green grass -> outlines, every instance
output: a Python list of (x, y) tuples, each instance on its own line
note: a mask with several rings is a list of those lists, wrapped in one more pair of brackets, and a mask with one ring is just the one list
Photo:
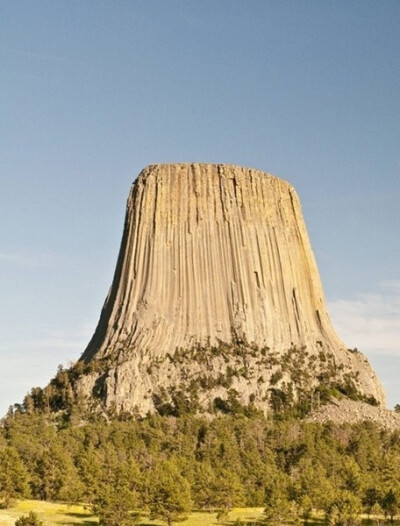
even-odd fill
[[(73, 505), (30, 500), (19, 501), (12, 507), (6, 510), (0, 509), (0, 526), (14, 526), (16, 519), (22, 515), (27, 515), (30, 511), (34, 511), (44, 523), (44, 526), (71, 526), (75, 525), (88, 526), (98, 525), (98, 518), (91, 513), (90, 509), (82, 505), (75, 504)], [(190, 514), (187, 520), (177, 523), (183, 526), (233, 526), (234, 522), (239, 519), (244, 524), (256, 526), (267, 526), (263, 519), (263, 508), (236, 508), (229, 513), (226, 520), (223, 522), (218, 521), (214, 512), (204, 512), (196, 511)], [(160, 526), (164, 524), (160, 521), (151, 521), (144, 513), (139, 524), (143, 526)], [(309, 521), (310, 526), (321, 526), (325, 524), (322, 516), (316, 516)], [(367, 524), (367, 520), (364, 518), (361, 524)], [(400, 525), (400, 521), (395, 521), (394, 525)]]
[[(4, 510), (0, 510), (0, 526), (14, 526), (16, 519), (22, 515), (27, 515), (30, 511), (34, 511), (43, 522), (45, 526), (50, 526), (61, 525), (68, 526), (73, 525), (90, 526), (98, 524), (98, 518), (93, 515), (89, 509), (82, 505), (69, 505), (61, 503), (54, 503), (30, 500), (19, 501), (11, 508)], [(238, 508), (230, 511), (225, 525), (239, 519), (250, 524), (262, 519), (263, 512), (263, 508)], [(216, 520), (216, 513), (200, 512), (192, 512), (186, 521), (178, 523), (184, 526), (194, 526), (221, 525), (222, 523)], [(146, 515), (143, 515), (140, 524), (143, 526), (147, 525), (156, 526), (164, 524), (159, 521), (150, 521)]]
[[(66, 525), (64, 526), (75, 525), (90, 526), (98, 524), (98, 518), (91, 513), (89, 509), (82, 505), (71, 505), (30, 500), (18, 501), (14, 506), (6, 510), (0, 510), (0, 526), (14, 526), (16, 519), (22, 515), (26, 515), (31, 511), (35, 512), (43, 522), (45, 526)], [(263, 508), (237, 508), (230, 512), (225, 524), (229, 524), (239, 519), (244, 522), (249, 524), (253, 524), (262, 519), (263, 512)], [(188, 519), (179, 523), (183, 526), (191, 526), (222, 525), (222, 523), (218, 521), (214, 512), (202, 512), (198, 511), (190, 514)], [(163, 524), (161, 521), (151, 521), (144, 513), (139, 524), (143, 526), (157, 526)]]
[(27, 515), (30, 511), (34, 511), (43, 522), (45, 526), (61, 525), (70, 526), (74, 525), (89, 526), (98, 524), (97, 518), (87, 509), (81, 505), (70, 505), (59, 503), (54, 503), (30, 500), (19, 501), (11, 508), (4, 510), (0, 510), (0, 526), (14, 526), (16, 519), (22, 515)]

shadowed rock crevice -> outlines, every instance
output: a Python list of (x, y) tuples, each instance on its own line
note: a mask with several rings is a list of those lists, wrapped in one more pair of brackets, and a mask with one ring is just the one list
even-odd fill
[[(102, 389), (105, 405), (114, 404), (118, 410), (145, 412), (154, 410), (154, 395), (162, 388), (167, 392), (181, 384), (188, 385), (178, 366), (167, 359), (179, 350), (198, 348), (208, 349), (241, 341), (248, 343), (249, 361), (254, 377), (238, 379), (234, 374), (231, 386), (243, 403), (250, 398), (260, 409), (268, 406), (269, 377), (275, 372), (257, 363), (256, 349), (267, 349), (279, 355), (294, 347), (306, 349), (308, 354), (318, 356), (321, 349), (346, 371), (353, 372), (358, 391), (384, 404), (384, 393), (373, 371), (361, 353), (350, 353), (338, 337), (328, 317), (319, 275), (302, 216), (299, 200), (293, 188), (286, 182), (261, 171), (228, 165), (198, 164), (152, 165), (143, 170), (132, 187), (128, 200), (124, 231), (114, 279), (95, 333), (82, 357), (85, 363), (111, 357), (111, 364)], [(198, 379), (201, 375), (198, 363), (185, 363), (185, 378)], [(212, 368), (239, 367), (227, 354), (222, 364), (214, 357), (208, 365)], [(88, 375), (79, 382), (83, 394), (89, 394), (96, 380), (95, 375)], [(209, 398), (226, 396), (227, 386), (212, 387)]]

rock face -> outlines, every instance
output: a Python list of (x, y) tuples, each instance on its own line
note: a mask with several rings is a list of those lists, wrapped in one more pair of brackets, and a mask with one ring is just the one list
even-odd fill
[[(326, 310), (321, 283), (302, 216), (299, 200), (293, 188), (286, 182), (261, 171), (228, 165), (202, 164), (152, 165), (143, 170), (133, 185), (128, 199), (125, 225), (115, 276), (95, 333), (81, 359), (87, 363), (97, 362), (103, 366), (80, 380), (80, 387), (85, 395), (96, 389), (106, 405), (114, 404), (118, 410), (136, 411), (142, 414), (169, 400), (178, 388), (187, 394), (190, 389), (203, 408), (217, 398), (222, 400), (233, 391), (242, 404), (250, 402), (265, 409), (268, 405), (272, 376), (277, 388), (292, 382), (289, 365), (278, 372), (286, 353), (291, 349), (294, 364), (301, 349), (308, 382), (314, 383), (322, 361), (336, 368), (338, 376), (350, 374), (359, 392), (385, 403), (384, 393), (373, 371), (361, 353), (348, 351), (335, 332)], [(244, 368), (245, 375), (236, 373)]]

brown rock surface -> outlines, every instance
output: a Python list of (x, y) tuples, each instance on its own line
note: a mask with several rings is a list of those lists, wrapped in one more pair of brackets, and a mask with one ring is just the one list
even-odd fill
[[(267, 407), (269, 379), (277, 367), (268, 367), (257, 358), (257, 349), (268, 349), (280, 355), (293, 346), (306, 348), (309, 355), (320, 356), (321, 349), (346, 371), (357, 374), (357, 389), (385, 404), (383, 389), (362, 353), (349, 352), (336, 334), (327, 314), (321, 283), (303, 219), (299, 200), (293, 188), (286, 182), (261, 171), (228, 165), (204, 164), (164, 164), (146, 167), (133, 185), (128, 200), (124, 231), (115, 276), (95, 333), (82, 357), (85, 362), (110, 360), (104, 376), (93, 374), (81, 379), (80, 386), (86, 395), (99, 386), (106, 405), (114, 404), (119, 409), (144, 413), (154, 410), (154, 393), (199, 378), (207, 371), (215, 376), (218, 371), (226, 373), (228, 365), (238, 368), (240, 363), (216, 352), (202, 362), (200, 354), (186, 355), (184, 368), (175, 360), (177, 350), (193, 349), (197, 346), (208, 348), (224, 343), (240, 342), (241, 350), (252, 347), (252, 353), (242, 357), (253, 378), (232, 375), (230, 387), (237, 391), (242, 402), (247, 402), (251, 395), (259, 407)], [(225, 397), (227, 386), (215, 385), (199, 396), (203, 407), (216, 396)], [(284, 373), (282, 381), (291, 380)]]

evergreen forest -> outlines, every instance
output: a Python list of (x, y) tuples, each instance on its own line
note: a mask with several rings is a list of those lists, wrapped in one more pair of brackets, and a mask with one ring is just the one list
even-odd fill
[(84, 502), (99, 516), (100, 524), (107, 526), (126, 526), (136, 523), (142, 512), (169, 525), (183, 518), (192, 510), (218, 510), (220, 521), (227, 523), (229, 511), (234, 507), (264, 507), (265, 525), (307, 524), (318, 511), (327, 525), (348, 526), (359, 524), (361, 514), (365, 515), (364, 523), (379, 524), (384, 519), (392, 524), (400, 513), (400, 431), (387, 432), (370, 422), (354, 425), (314, 424), (281, 412), (267, 418), (255, 410), (244, 409), (201, 417), (189, 413), (178, 416), (154, 414), (141, 419), (135, 419), (128, 415), (58, 413), (34, 410), (26, 402), (11, 409), (0, 427), (0, 499), (3, 507), (10, 506), (14, 499), (28, 498), (71, 503)]

